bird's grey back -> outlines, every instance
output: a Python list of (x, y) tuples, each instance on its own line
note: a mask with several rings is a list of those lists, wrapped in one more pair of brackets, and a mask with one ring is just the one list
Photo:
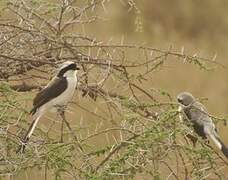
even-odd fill
[(183, 107), (183, 109), (186, 115), (190, 121), (195, 122), (199, 125), (204, 125), (213, 123), (212, 122), (212, 120), (207, 111), (204, 105), (197, 101), (196, 101), (189, 106)]

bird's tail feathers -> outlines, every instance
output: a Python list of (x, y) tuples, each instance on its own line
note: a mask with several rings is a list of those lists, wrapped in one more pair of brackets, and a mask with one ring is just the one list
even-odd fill
[(228, 157), (228, 149), (226, 145), (222, 142), (220, 138), (218, 138), (218, 142), (219, 141), (221, 145), (221, 149), (220, 149), (222, 152), (226, 157), (227, 159)]
[(209, 135), (212, 140), (215, 144), (222, 152), (226, 157), (227, 159), (228, 157), (228, 148), (226, 146), (221, 140), (216, 131), (213, 131), (213, 135), (211, 132)]
[(21, 142), (22, 143), (17, 151), (17, 153), (20, 152), (24, 153), (25, 148), (29, 140), (29, 139), (31, 136), (33, 132), (34, 131), (37, 124), (41, 116), (41, 114), (37, 112), (37, 113), (34, 114), (33, 117), (31, 125), (30, 124), (29, 128), (24, 136), (22, 137)]

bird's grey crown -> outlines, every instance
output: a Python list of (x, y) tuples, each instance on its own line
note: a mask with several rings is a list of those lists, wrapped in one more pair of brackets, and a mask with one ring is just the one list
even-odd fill
[(195, 100), (194, 96), (190, 93), (188, 92), (183, 92), (179, 93), (177, 97), (177, 101), (181, 104), (185, 106), (187, 106), (193, 103)]

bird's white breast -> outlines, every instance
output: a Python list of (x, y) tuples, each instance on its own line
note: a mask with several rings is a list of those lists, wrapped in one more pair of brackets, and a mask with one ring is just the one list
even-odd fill
[(67, 87), (65, 91), (61, 94), (58, 100), (60, 102), (57, 102), (58, 105), (62, 105), (60, 104), (66, 105), (72, 98), (73, 97), (77, 82), (77, 78), (67, 77)]
[(77, 80), (76, 73), (70, 72), (73, 74), (71, 75), (68, 74), (66, 77), (67, 83), (67, 87), (63, 93), (62, 93), (57, 97), (53, 99), (49, 102), (48, 101), (47, 106), (51, 108), (55, 106), (60, 106), (65, 105), (63, 106), (67, 105), (67, 104), (72, 98), (74, 94), (75, 88), (76, 90)]

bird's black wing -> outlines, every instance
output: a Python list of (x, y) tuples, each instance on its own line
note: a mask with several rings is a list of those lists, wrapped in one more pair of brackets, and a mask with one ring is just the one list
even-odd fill
[(33, 109), (29, 112), (32, 114), (34, 114), (37, 110), (40, 107), (49, 101), (58, 96), (67, 88), (67, 81), (65, 77), (55, 77), (48, 85), (37, 94), (33, 101)]

